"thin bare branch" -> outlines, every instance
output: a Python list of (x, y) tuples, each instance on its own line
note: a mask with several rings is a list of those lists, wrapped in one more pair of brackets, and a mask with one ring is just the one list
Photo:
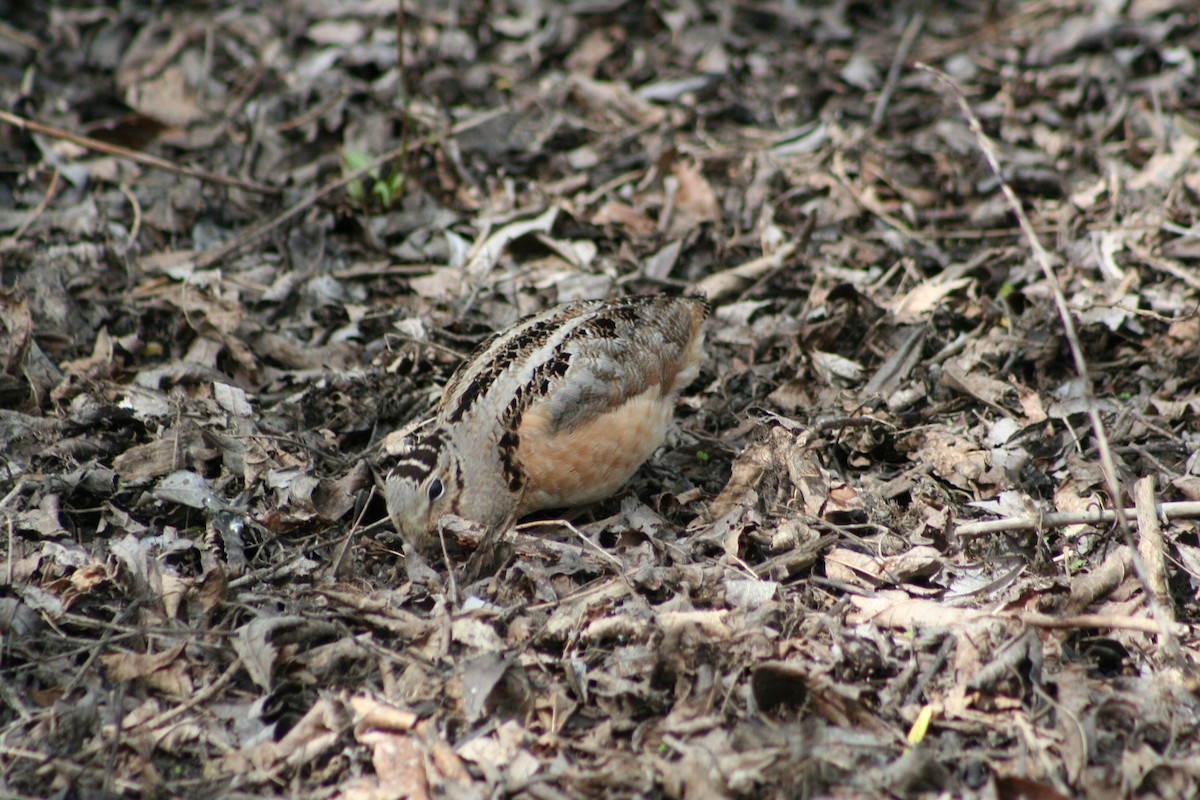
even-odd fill
[(1160, 624), (1163, 636), (1170, 636), (1168, 621), (1155, 599), (1145, 567), (1136, 551), (1128, 518), (1122, 505), (1123, 494), (1106, 428), (1096, 398), (1091, 375), (1070, 310), (1048, 252), (1042, 244), (1016, 193), (1004, 175), (996, 148), (959, 87), (944, 73), (924, 63), (917, 63), (917, 68), (935, 77), (955, 98), (1013, 213), (1016, 217), (1050, 288), (1083, 390), (1096, 441), (1106, 485), (1113, 503), (1122, 509), (1114, 516), (1127, 544), (1135, 550), (1134, 567), (1144, 588), (1156, 619)]
[(128, 159), (144, 166), (198, 179), (210, 183), (228, 186), (257, 194), (276, 196), (282, 193), (279, 188), (182, 166), (168, 160), (92, 138), (24, 118), (0, 109), (0, 121), (22, 129), (64, 140), (93, 151)]

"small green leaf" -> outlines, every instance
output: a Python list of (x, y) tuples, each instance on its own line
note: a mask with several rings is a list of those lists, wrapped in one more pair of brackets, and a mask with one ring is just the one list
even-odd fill
[(406, 174), (398, 169), (391, 177), (388, 183), (392, 198), (396, 198), (400, 196), (406, 183)]
[[(402, 195), (406, 182), (406, 174), (398, 167), (383, 179), (379, 167), (372, 167), (367, 173), (371, 179), (368, 191), (362, 178), (355, 178), (346, 183), (347, 195), (367, 212), (372, 204), (368, 202), (371, 198), (377, 198), (379, 206), (386, 210), (392, 208)], [(341, 169), (344, 177), (360, 173), (374, 161), (370, 154), (357, 149), (347, 148), (341, 152)]]
[(373, 160), (370, 155), (362, 151), (355, 149), (346, 149), (342, 151), (343, 174), (347, 175), (364, 168)]
[(397, 171), (386, 180), (379, 180), (372, 186), (372, 193), (377, 196), (385, 209), (390, 209), (401, 195), (405, 182), (405, 176), (403, 172)]
[(381, 204), (385, 209), (391, 206), (391, 196), (390, 189), (387, 183), (383, 181), (376, 181), (372, 187), (372, 194), (379, 198)]
[[(343, 149), (342, 154), (342, 176), (348, 176), (366, 167), (372, 160), (369, 154), (355, 149)], [(347, 194), (352, 200), (360, 205), (365, 204), (367, 196), (366, 191), (361, 179), (356, 178), (348, 183), (346, 187)]]

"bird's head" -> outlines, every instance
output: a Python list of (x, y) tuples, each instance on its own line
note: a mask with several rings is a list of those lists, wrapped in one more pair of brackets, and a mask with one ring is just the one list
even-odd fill
[(435, 430), (415, 440), (399, 454), (399, 459), (386, 477), (384, 494), (389, 517), (403, 539), (419, 549), (425, 548), (438, 517), (457, 508), (457, 499), (461, 489), (459, 464), (441, 431)]

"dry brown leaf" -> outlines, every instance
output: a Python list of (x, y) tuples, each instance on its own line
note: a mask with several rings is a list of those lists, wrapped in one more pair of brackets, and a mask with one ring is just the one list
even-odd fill
[[(16, 375), (24, 363), (29, 347), (33, 330), (33, 322), (27, 298), (18, 291), (6, 287), (0, 289), (0, 373), (7, 375)], [(106, 329), (102, 330), (107, 338)]]
[(264, 753), (272, 758), (265, 763), (270, 766), (277, 760), (282, 760), (295, 767), (310, 763), (332, 747), (352, 723), (352, 714), (340, 698), (321, 697), (308, 711), (279, 741), (269, 748), (264, 748)]
[(485, 711), (495, 716), (524, 718), (532, 708), (532, 699), (529, 686), (522, 667), (512, 658), (496, 652), (491, 652), (472, 659), (465, 666), (463, 676), (463, 700), (464, 712), (469, 720), (475, 721), (481, 718)]
[(666, 112), (652, 103), (639, 99), (627, 84), (596, 81), (581, 75), (572, 75), (571, 86), (576, 99), (591, 113), (606, 117), (610, 112), (622, 115), (630, 124), (645, 125), (656, 124), (666, 116)]
[(537, 216), (512, 222), (476, 241), (464, 270), (465, 274), (477, 280), (487, 274), (495, 267), (510, 244), (524, 236), (534, 233), (549, 234), (557, 218), (559, 210), (557, 206), (551, 206)]
[(102, 327), (97, 333), (92, 352), (88, 357), (63, 363), (62, 367), (64, 371), (81, 376), (91, 376), (111, 369), (114, 352), (114, 345), (106, 327)]
[(1017, 382), (1011, 375), (1010, 380), (1016, 388), (1018, 396), (1018, 401), (1021, 405), (1025, 423), (1032, 424), (1045, 421), (1048, 416), (1042, 397), (1036, 391)]
[(525, 785), (541, 768), (541, 762), (522, 745), (527, 737), (525, 729), (515, 722), (509, 721), (499, 726), (494, 735), (477, 737), (466, 742), (457, 748), (458, 755), (480, 768), (491, 783), (507, 783), (513, 785)]
[(855, 596), (848, 598), (855, 609), (847, 618), (852, 624), (869, 623), (882, 627), (891, 627), (914, 630), (924, 627), (945, 627), (979, 618), (984, 613), (970, 609), (950, 607), (934, 601), (913, 598), (905, 592), (892, 590), (882, 592), (873, 597)]
[(833, 353), (811, 350), (809, 356), (815, 370), (823, 383), (832, 386), (849, 386), (862, 381), (864, 370), (861, 364)]
[(364, 460), (359, 460), (351, 471), (335, 481), (321, 481), (311, 497), (314, 509), (328, 520), (338, 520), (354, 509), (361, 492), (370, 485), (372, 478), (369, 464)]
[(182, 644), (165, 651), (154, 654), (139, 654), (124, 652), (102, 655), (100, 659), (107, 669), (110, 680), (121, 682), (133, 680), (143, 680), (150, 686), (169, 696), (182, 699), (191, 696), (194, 688), (188, 672), (188, 665), (181, 657), (186, 646)]
[(1007, 413), (1000, 403), (1012, 393), (1013, 389), (1009, 383), (975, 372), (965, 373), (957, 364), (947, 364), (942, 373), (942, 383), (949, 388), (966, 394), (1002, 412)]
[(171, 66), (156, 75), (147, 77), (137, 83), (126, 87), (124, 98), (127, 105), (148, 117), (172, 126), (183, 128), (206, 119), (209, 113), (200, 107), (192, 90), (188, 84), (183, 69), (177, 66)]
[(681, 236), (704, 223), (716, 223), (720, 221), (721, 215), (720, 203), (698, 164), (687, 160), (677, 160), (672, 166), (672, 175), (677, 182), (677, 187), (673, 195), (673, 213), (666, 233), (670, 236)]
[[(812, 516), (826, 516), (860, 512), (863, 506), (861, 497), (850, 484), (834, 481), (833, 476), (821, 465), (819, 455), (808, 442), (808, 436), (777, 427), (771, 429), (768, 441), (751, 444), (733, 464), (731, 476), (721, 493), (710, 505), (708, 512), (710, 518), (724, 519), (740, 504), (747, 503), (767, 491), (780, 495), (780, 502), (794, 502), (791, 491), (799, 495), (802, 512)], [(731, 527), (728, 533), (736, 537), (738, 531)]]
[(594, 77), (597, 67), (616, 51), (626, 38), (625, 30), (618, 24), (590, 30), (568, 55), (565, 64), (570, 73)]
[(267, 616), (262, 618), (253, 620), (239, 629), (238, 634), (233, 640), (233, 646), (252, 680), (261, 688), (268, 691), (272, 688), (274, 672), (280, 654), (279, 647), (271, 641), (277, 634), (305, 626), (306, 620), (301, 616)]
[(133, 446), (113, 459), (113, 468), (120, 476), (122, 482), (129, 485), (141, 485), (151, 480), (165, 476), (190, 463), (200, 463), (215, 455), (215, 451), (205, 446), (198, 434), (192, 430), (168, 429), (152, 441)]
[(898, 324), (908, 324), (917, 322), (931, 314), (944, 299), (955, 292), (972, 284), (975, 279), (968, 277), (963, 277), (948, 281), (930, 280), (922, 283), (891, 303), (890, 307)]
[(916, 463), (929, 465), (935, 474), (958, 488), (972, 490), (989, 467), (988, 452), (969, 439), (946, 430), (931, 430), (920, 436), (917, 448), (909, 452), (909, 458)]
[(428, 754), (419, 737), (411, 735), (400, 735), (371, 730), (358, 737), (361, 742), (371, 748), (375, 776), (371, 779), (365, 779), (337, 795), (342, 800), (423, 800), (430, 798), (431, 782), (427, 773)]
[(601, 586), (590, 590), (572, 601), (560, 604), (551, 616), (546, 625), (546, 636), (554, 640), (563, 638), (575, 631), (581, 630), (587, 623), (587, 618), (594, 614), (602, 613), (612, 604), (628, 595), (628, 588), (621, 580), (610, 580)]
[(420, 296), (432, 301), (440, 301), (461, 296), (464, 289), (464, 274), (461, 269), (445, 267), (431, 267), (429, 275), (411, 278), (408, 282), (409, 287)]
[(382, 731), (402, 733), (412, 730), (420, 717), (408, 710), (378, 699), (363, 695), (356, 695), (349, 698), (348, 703), (356, 717), (355, 726), (356, 736), (369, 731)]
[(451, 634), (454, 641), (464, 645), (474, 651), (487, 652), (498, 652), (505, 649), (505, 643), (493, 626), (484, 620), (473, 617), (461, 617), (451, 622)]
[(880, 557), (861, 553), (844, 548), (834, 548), (825, 556), (826, 572), (830, 577), (856, 585), (875, 587), (907, 582), (915, 578), (926, 578), (936, 573), (941, 568), (942, 556), (935, 548), (927, 546), (917, 546), (897, 555)]
[(727, 621), (730, 612), (723, 610), (713, 610), (709, 611), (690, 611), (661, 613), (654, 618), (656, 622), (666, 633), (678, 635), (687, 632), (696, 632), (706, 639), (723, 640), (730, 638), (733, 632)]
[(166, 667), (182, 655), (185, 645), (179, 645), (166, 651), (150, 654), (140, 654), (121, 652), (100, 656), (100, 660), (107, 667), (109, 678), (115, 681), (123, 681), (146, 677), (150, 673)]
[(597, 225), (608, 225), (615, 224), (627, 227), (633, 235), (640, 237), (647, 237), (654, 233), (657, 228), (656, 223), (643, 213), (622, 202), (610, 200), (601, 205), (592, 216), (592, 222)]
[(191, 592), (193, 583), (190, 579), (185, 579), (170, 571), (164, 571), (161, 576), (161, 599), (164, 612), (168, 619), (180, 619), (179, 610)]

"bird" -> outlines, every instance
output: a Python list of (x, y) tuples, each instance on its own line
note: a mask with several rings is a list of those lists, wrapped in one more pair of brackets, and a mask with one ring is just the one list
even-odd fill
[(425, 431), (404, 441), (383, 485), (388, 517), (404, 541), (421, 550), (428, 547), (441, 517), (452, 514), (498, 530), (539, 509), (585, 507), (618, 491), (662, 443), (673, 417), (677, 398), (699, 375), (704, 349), (703, 324), (711, 309), (704, 297), (648, 294), (609, 300), (581, 300), (558, 305), (529, 316), (488, 338), (459, 366), (445, 386), (432, 421)]

